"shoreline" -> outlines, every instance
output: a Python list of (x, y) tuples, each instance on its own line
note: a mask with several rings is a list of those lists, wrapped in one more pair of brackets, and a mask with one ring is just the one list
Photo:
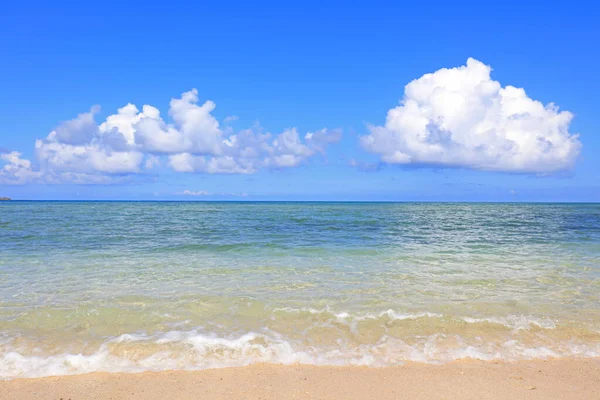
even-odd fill
[(99, 372), (77, 375), (36, 378), (18, 378), (0, 381), (0, 399), (25, 400), (44, 398), (71, 400), (84, 399), (93, 400), (116, 399), (239, 399), (380, 399), (505, 399), (509, 398), (528, 399), (600, 399), (600, 358), (572, 358), (508, 362), (493, 361), (461, 360), (439, 365), (420, 363), (409, 363), (396, 367), (324, 366), (264, 364), (193, 371), (174, 371), (131, 373), (107, 373)]

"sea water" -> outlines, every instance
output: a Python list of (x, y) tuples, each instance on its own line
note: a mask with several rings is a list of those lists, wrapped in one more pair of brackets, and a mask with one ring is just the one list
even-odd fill
[(600, 357), (600, 204), (359, 203), (247, 202), (0, 202), (0, 377), (30, 377), (102, 371), (184, 370), (246, 365), (259, 362), (381, 366), (396, 365), (409, 361), (440, 363), (458, 359), (513, 360), (558, 357)]

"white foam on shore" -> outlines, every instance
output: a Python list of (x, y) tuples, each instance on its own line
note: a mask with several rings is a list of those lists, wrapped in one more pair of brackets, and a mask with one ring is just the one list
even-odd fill
[[(517, 340), (492, 343), (480, 339), (467, 341), (460, 337), (437, 334), (425, 337), (410, 345), (401, 339), (384, 335), (376, 343), (352, 345), (340, 338), (336, 346), (317, 346), (286, 340), (275, 332), (249, 332), (244, 334), (221, 337), (195, 330), (185, 331), (172, 331), (153, 334), (137, 333), (125, 334), (109, 339), (91, 354), (71, 354), (39, 355), (34, 351), (25, 352), (21, 347), (6, 351), (8, 342), (2, 346), (5, 350), (0, 356), (0, 378), (55, 376), (97, 372), (132, 372), (174, 370), (194, 370), (247, 365), (257, 363), (328, 365), (392, 366), (408, 361), (435, 363), (442, 363), (465, 358), (484, 360), (515, 360), (554, 357), (600, 357), (600, 343), (586, 344), (576, 342), (556, 343), (551, 346), (528, 346)], [(145, 356), (138, 356), (145, 346), (156, 346), (155, 352)]]

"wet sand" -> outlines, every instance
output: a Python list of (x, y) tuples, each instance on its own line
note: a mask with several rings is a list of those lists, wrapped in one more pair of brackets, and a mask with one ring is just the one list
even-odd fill
[(259, 365), (188, 372), (175, 371), (129, 374), (94, 373), (82, 375), (0, 381), (0, 399), (20, 400), (39, 399), (87, 400), (102, 399), (161, 399), (258, 399), (379, 399), (479, 399), (600, 399), (600, 359), (563, 359), (543, 361), (497, 362), (461, 361), (440, 365), (411, 363), (403, 366), (382, 368), (350, 367)]

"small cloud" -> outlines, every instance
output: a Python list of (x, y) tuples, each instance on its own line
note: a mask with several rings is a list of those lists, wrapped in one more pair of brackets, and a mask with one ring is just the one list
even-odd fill
[(236, 115), (232, 115), (224, 118), (224, 122), (225, 124), (229, 124), (230, 123), (238, 120), (240, 118)]
[(511, 189), (509, 192), (510, 194), (514, 196), (515, 195), (517, 195), (517, 191), (515, 189)]
[(196, 191), (184, 190), (183, 192), (179, 192), (175, 193), (175, 195), (194, 196), (207, 196), (211, 195), (209, 192), (205, 191)]
[(214, 196), (237, 197), (246, 197), (249, 195), (248, 194), (244, 192), (240, 193), (236, 193), (220, 192), (213, 193), (205, 191), (197, 191), (185, 190), (181, 192), (174, 193), (174, 195), (183, 196)]

